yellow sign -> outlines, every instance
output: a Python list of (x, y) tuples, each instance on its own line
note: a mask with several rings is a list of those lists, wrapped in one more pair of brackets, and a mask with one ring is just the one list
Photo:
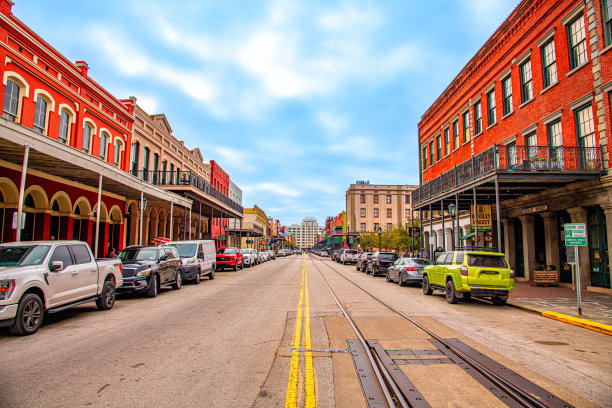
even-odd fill
[[(477, 214), (478, 231), (491, 232), (492, 230), (492, 205), (477, 205)], [(475, 224), (474, 217), (474, 207), (475, 206), (471, 205), (471, 215), (472, 232), (474, 229)]]

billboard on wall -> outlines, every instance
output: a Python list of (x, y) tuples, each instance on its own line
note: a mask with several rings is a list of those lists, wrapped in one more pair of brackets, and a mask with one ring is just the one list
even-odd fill
[(278, 229), (278, 233), (280, 237), (284, 237), (285, 235), (285, 226), (280, 226)]
[[(492, 230), (492, 205), (477, 205), (477, 217), (478, 231), (491, 232)], [(470, 207), (470, 215), (472, 228), (472, 232), (474, 229), (475, 222), (474, 217), (474, 207), (472, 204)]]

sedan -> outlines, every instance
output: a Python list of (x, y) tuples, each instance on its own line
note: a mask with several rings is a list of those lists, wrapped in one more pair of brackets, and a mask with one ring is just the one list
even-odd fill
[(387, 268), (386, 279), (389, 282), (397, 282), (401, 287), (411, 283), (421, 283), (423, 279), (423, 271), (426, 266), (430, 265), (429, 261), (425, 259), (415, 258), (404, 258), (404, 257), (396, 260), (391, 267)]

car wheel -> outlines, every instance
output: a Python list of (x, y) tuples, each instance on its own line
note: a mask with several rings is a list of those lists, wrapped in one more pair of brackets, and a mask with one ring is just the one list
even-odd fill
[(171, 286), (174, 290), (178, 290), (181, 289), (182, 283), (182, 271), (180, 268), (177, 272), (176, 279), (175, 283)]
[(391, 278), (389, 273), (387, 270), (385, 277), (385, 278), (387, 282), (391, 282)]
[(456, 294), (454, 284), (452, 280), (448, 280), (446, 286), (446, 298), (447, 302), (451, 304), (455, 304), (458, 302), (458, 298)]
[(506, 303), (507, 302), (506, 299), (503, 299), (497, 296), (496, 296), (491, 299), (493, 304), (493, 305), (498, 306), (504, 306)]
[(428, 277), (425, 275), (423, 278), (422, 286), (423, 294), (428, 295), (432, 295), (433, 291), (429, 283)]
[(116, 297), (116, 290), (115, 286), (113, 282), (107, 279), (104, 283), (101, 294), (96, 301), (96, 305), (98, 309), (103, 310), (107, 310), (111, 309), (114, 305)]
[(9, 328), (10, 333), (16, 335), (32, 335), (41, 327), (44, 315), (43, 303), (39, 296), (33, 293), (28, 293), (20, 300), (14, 322)]
[(211, 280), (215, 278), (215, 268), (214, 265), (211, 269), (211, 270), (208, 276), (209, 278), (209, 280)]
[(237, 269), (237, 263), (235, 263), (233, 267), (233, 271), (237, 271), (238, 267)]
[(153, 298), (157, 296), (158, 292), (158, 278), (157, 274), (154, 274), (152, 278), (151, 285), (147, 291), (147, 295), (149, 298)]
[(244, 269), (244, 263), (241, 263), (240, 268), (241, 270)]
[(360, 269), (358, 265), (356, 265), (356, 270), (359, 271)]
[(195, 284), (199, 284), (201, 280), (201, 271), (198, 267), (198, 271), (197, 269), (194, 281)]
[(398, 274), (398, 285), (401, 286), (406, 286), (406, 284), (404, 280), (402, 272), (400, 271)]

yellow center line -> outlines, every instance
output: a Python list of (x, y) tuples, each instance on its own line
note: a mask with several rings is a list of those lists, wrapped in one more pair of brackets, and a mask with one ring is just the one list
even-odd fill
[(305, 275), (306, 271), (303, 267), (300, 287), (299, 304), (297, 312), (294, 334), (293, 341), (293, 346), (290, 364), (289, 376), (289, 380), (287, 389), (285, 407), (288, 408), (295, 408), (297, 403), (297, 386), (299, 374), (299, 364), (301, 336), (302, 315)]
[(310, 322), (309, 294), (308, 287), (308, 278), (306, 260), (304, 260), (304, 270), (306, 271), (305, 278), (305, 317), (304, 330), (305, 352), (305, 385), (306, 389), (305, 398), (305, 408), (311, 408), (316, 407), (316, 399), (315, 388), (314, 371), (312, 353)]

